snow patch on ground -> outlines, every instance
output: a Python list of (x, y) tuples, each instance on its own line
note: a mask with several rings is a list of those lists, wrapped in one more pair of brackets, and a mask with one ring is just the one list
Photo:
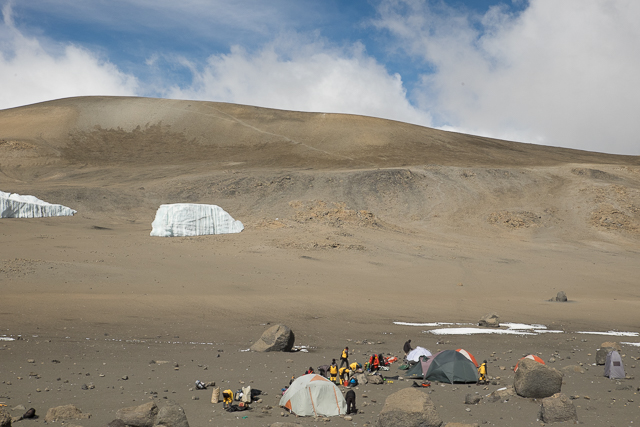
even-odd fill
[(640, 333), (636, 332), (623, 332), (615, 331), (601, 332), (583, 331), (580, 331), (575, 333), (584, 334), (598, 335), (611, 336), (632, 337), (636, 337), (640, 336)]

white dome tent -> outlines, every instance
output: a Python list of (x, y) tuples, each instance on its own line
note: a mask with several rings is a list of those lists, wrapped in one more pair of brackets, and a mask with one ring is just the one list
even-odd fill
[(299, 416), (337, 416), (345, 414), (347, 409), (345, 400), (340, 390), (334, 383), (319, 375), (315, 374), (307, 374), (296, 379), (286, 391), (280, 401), (279, 405), (290, 410), (290, 411)]

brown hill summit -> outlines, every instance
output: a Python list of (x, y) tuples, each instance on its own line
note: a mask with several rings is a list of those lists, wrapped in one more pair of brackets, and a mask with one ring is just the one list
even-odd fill
[(610, 231), (636, 239), (640, 229), (640, 157), (605, 154), (512, 142), (442, 131), (387, 120), (351, 115), (293, 112), (222, 103), (122, 97), (83, 97), (58, 100), (0, 111), (0, 190), (32, 194), (48, 201), (65, 204), (85, 213), (97, 213), (146, 221), (159, 204), (173, 202), (215, 203), (226, 207), (250, 224), (279, 218), (372, 223), (371, 218), (360, 219), (355, 213), (363, 211), (388, 225), (412, 229), (453, 230), (462, 234), (495, 234), (523, 229), (579, 238), (585, 233)]

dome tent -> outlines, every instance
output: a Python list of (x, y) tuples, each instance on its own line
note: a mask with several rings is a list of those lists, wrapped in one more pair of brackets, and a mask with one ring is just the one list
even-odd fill
[(405, 374), (409, 378), (422, 377), (427, 380), (438, 381), (446, 383), (478, 383), (478, 374), (475, 366), (472, 361), (460, 352), (453, 350), (446, 350), (435, 354), (430, 358), (421, 357), (420, 363), (418, 363)]
[(279, 405), (290, 410), (290, 411), (299, 416), (335, 416), (346, 414), (346, 402), (340, 390), (334, 383), (319, 375), (315, 374), (307, 374), (296, 379), (290, 386), (284, 394), (280, 401)]

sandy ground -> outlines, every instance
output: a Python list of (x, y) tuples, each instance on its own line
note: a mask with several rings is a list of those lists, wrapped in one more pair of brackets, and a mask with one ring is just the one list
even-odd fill
[[(499, 378), (496, 385), (433, 385), (429, 391), (443, 420), (501, 426), (536, 425), (539, 402), (517, 397), (498, 403), (463, 404), (466, 393), (486, 394), (513, 383), (512, 366), (525, 354), (536, 353), (558, 368), (582, 364), (584, 374), (566, 370), (562, 392), (575, 397), (579, 420), (586, 425), (634, 425), (640, 405), (637, 379), (610, 381), (594, 363), (596, 350), (603, 341), (639, 343), (640, 159), (498, 141), (436, 131), (398, 123), (350, 116), (282, 112), (222, 104), (119, 98), (78, 98), (0, 112), (0, 190), (32, 195), (79, 210), (75, 217), (0, 220), (0, 335), (21, 340), (0, 341), (0, 403), (33, 407), (43, 417), (49, 407), (72, 403), (93, 417), (75, 423), (86, 427), (106, 425), (120, 408), (167, 398), (182, 404), (191, 425), (263, 425), (286, 420), (277, 406), (280, 390), (291, 377), (338, 357), (345, 344), (352, 348), (353, 359), (363, 363), (372, 351), (398, 355), (406, 338), (431, 350), (465, 348), (479, 359), (489, 359), (489, 374)], [(241, 234), (164, 239), (148, 236), (157, 205), (176, 202), (213, 203), (223, 207), (247, 226)], [(503, 321), (541, 324), (563, 333), (528, 335), (434, 335), (431, 327), (396, 325), (396, 321), (412, 323), (451, 322), (474, 324), (486, 313), (497, 312)], [(193, 391), (195, 379), (239, 389), (243, 381), (267, 393), (251, 411), (231, 415), (209, 402), (210, 391)], [(331, 423), (362, 425), (373, 423), (387, 395), (411, 384), (394, 365), (388, 373), (393, 383), (360, 386), (357, 391), (359, 413), (351, 422), (332, 418)], [(309, 352), (259, 354), (245, 351), (268, 326), (284, 322), (296, 332), (296, 345), (309, 346)], [(627, 373), (634, 378), (640, 347), (623, 344)], [(637, 333), (626, 337), (579, 334), (583, 331), (607, 332), (611, 330)], [(549, 302), (561, 289), (569, 295), (568, 303)], [(296, 418), (303, 425), (325, 424), (310, 418)], [(18, 424), (43, 424), (42, 419)]]

